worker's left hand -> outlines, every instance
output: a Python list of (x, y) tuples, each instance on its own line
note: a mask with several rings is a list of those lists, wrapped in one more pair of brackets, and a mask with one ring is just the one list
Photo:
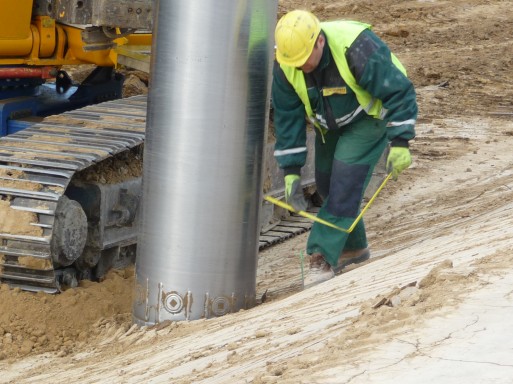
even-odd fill
[(285, 177), (285, 200), (296, 212), (303, 211), (307, 210), (307, 203), (305, 199), (301, 185), (301, 179), (299, 175), (294, 174), (290, 174)]
[(386, 164), (387, 172), (392, 174), (392, 178), (396, 181), (399, 174), (410, 166), (412, 161), (410, 152), (407, 147), (391, 147), (388, 156)]

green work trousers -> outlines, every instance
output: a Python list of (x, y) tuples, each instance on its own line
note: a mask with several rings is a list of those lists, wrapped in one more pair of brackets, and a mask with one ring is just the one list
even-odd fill
[[(387, 146), (386, 122), (367, 116), (336, 131), (328, 131), (324, 136), (324, 143), (318, 131), (315, 146), (315, 170), (317, 189), (324, 200), (317, 217), (347, 230), (353, 223), (360, 212), (361, 204), (365, 190), (371, 178), (373, 170)], [(363, 218), (349, 234), (316, 222), (313, 225), (307, 243), (307, 254), (321, 253), (330, 265), (336, 266), (342, 251), (360, 249), (368, 247)]]

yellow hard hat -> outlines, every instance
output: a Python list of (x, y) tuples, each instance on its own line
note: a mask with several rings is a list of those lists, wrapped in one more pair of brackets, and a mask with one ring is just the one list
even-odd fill
[(307, 60), (312, 52), (317, 38), (321, 30), (320, 23), (317, 17), (308, 11), (300, 10), (294, 10), (284, 15), (278, 22), (275, 30), (276, 56), (278, 63), (294, 67), (301, 67)]

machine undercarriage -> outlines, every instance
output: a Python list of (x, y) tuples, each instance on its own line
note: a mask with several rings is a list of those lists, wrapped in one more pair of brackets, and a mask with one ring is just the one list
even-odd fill
[[(135, 259), (136, 228), (134, 224), (141, 181), (142, 153), (146, 116), (146, 101), (144, 97), (121, 100), (124, 77), (114, 69), (117, 64), (116, 47), (127, 44), (137, 30), (137, 40), (151, 45), (152, 14), (153, 0), (18, 0), (2, 2), (0, 22), (0, 203), (2, 219), (0, 225), (0, 281), (29, 290), (59, 291), (62, 285), (74, 286), (82, 278), (98, 279), (112, 266), (126, 265)], [(66, 65), (95, 67), (80, 84), (74, 82), (62, 68)]]
[(137, 210), (141, 180), (142, 154), (142, 143), (144, 139), (146, 104), (145, 96), (113, 101), (50, 117), (24, 130), (1, 139), (0, 156), (0, 192), (3, 221), (0, 233), (0, 281), (31, 290), (58, 291), (61, 284), (75, 285), (78, 278), (100, 278), (111, 265), (126, 265), (134, 260), (137, 229), (134, 223)]

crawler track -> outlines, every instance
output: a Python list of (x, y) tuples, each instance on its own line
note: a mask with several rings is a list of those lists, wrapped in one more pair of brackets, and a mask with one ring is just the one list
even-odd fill
[(146, 97), (138, 97), (107, 102), (45, 119), (29, 128), (4, 138), (0, 139), (0, 193), (2, 200), (3, 225), (0, 229), (0, 281), (28, 290), (51, 292), (59, 291), (51, 254), (52, 232), (57, 204), (75, 174), (104, 160), (142, 144), (144, 140), (146, 113)]
[[(310, 230), (312, 224), (311, 220), (298, 216), (290, 216), (289, 218), (283, 219), (273, 227), (261, 233), (259, 240), (259, 249), (262, 250), (270, 246), (286, 240), (293, 237)], [(311, 211), (309, 212), (313, 213), (316, 211)]]

